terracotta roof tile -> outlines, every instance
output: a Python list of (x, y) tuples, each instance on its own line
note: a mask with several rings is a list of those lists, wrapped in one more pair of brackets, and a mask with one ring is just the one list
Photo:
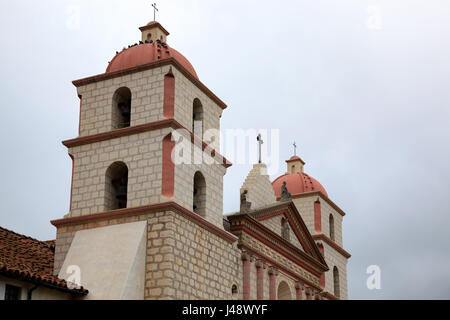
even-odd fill
[(74, 293), (82, 294), (86, 295), (89, 291), (83, 288), (77, 289), (69, 289), (66, 281), (59, 278), (53, 275), (54, 252), (55, 248), (55, 241), (40, 241), (14, 232), (0, 227), (0, 274), (7, 276), (53, 288)]

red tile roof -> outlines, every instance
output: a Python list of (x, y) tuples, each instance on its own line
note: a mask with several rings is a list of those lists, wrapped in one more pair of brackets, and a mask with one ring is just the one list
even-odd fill
[(0, 274), (21, 280), (60, 290), (67, 292), (86, 295), (89, 291), (81, 287), (80, 289), (69, 289), (67, 282), (53, 275), (55, 241), (40, 241), (14, 232), (0, 227)]

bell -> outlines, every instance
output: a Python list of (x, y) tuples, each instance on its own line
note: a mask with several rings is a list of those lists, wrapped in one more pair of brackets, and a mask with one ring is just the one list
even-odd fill
[(121, 183), (118, 188), (118, 192), (116, 198), (116, 199), (121, 200), (126, 200), (127, 198), (127, 184)]

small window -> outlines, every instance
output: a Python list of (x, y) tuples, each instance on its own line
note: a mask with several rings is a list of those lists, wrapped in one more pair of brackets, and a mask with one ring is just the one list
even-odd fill
[(20, 300), (20, 287), (10, 285), (6, 285), (5, 291), (5, 295), (4, 300), (8, 300), (11, 301), (16, 300)]
[(128, 175), (128, 169), (125, 163), (121, 162), (116, 162), (109, 167), (106, 173), (105, 200), (105, 209), (106, 211), (119, 209), (123, 209), (127, 207)]
[(238, 289), (237, 285), (233, 285), (232, 288), (232, 294), (235, 295), (238, 293)]
[(132, 97), (130, 89), (125, 87), (122, 87), (116, 91), (113, 97), (113, 104), (112, 125), (113, 129), (117, 129), (129, 127), (131, 123), (131, 105)]
[(153, 34), (149, 33), (147, 35), (147, 40), (150, 41), (152, 37), (152, 35)]
[(202, 139), (203, 137), (203, 118), (204, 120), (203, 113), (203, 108), (202, 104), (199, 99), (196, 98), (193, 103), (193, 107), (192, 128), (192, 132), (200, 138)]
[(290, 241), (290, 229), (288, 221), (284, 218), (282, 218), (281, 222), (282, 234), (282, 238), (288, 241)]
[(197, 172), (194, 176), (193, 197), (193, 211), (197, 214), (204, 217), (206, 212), (206, 182), (204, 177), (202, 173), (201, 172)]
[(340, 285), (339, 272), (337, 267), (335, 266), (333, 270), (334, 294), (337, 298), (340, 298)]
[(278, 289), (277, 296), (277, 300), (292, 300), (292, 297), (290, 288), (288, 284), (284, 281), (283, 281), (279, 284)]
[(332, 214), (330, 214), (329, 219), (329, 223), (330, 239), (334, 241), (335, 241), (335, 233), (334, 222), (334, 218)]

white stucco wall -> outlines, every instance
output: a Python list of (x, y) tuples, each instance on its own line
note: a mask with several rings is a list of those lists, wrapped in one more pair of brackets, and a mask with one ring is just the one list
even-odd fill
[(75, 235), (60, 272), (59, 277), (69, 281), (71, 274), (67, 273), (69, 266), (78, 266), (80, 271), (80, 281), (82, 286), (90, 291), (86, 299), (93, 300), (144, 300), (145, 270), (147, 221), (132, 223), (122, 224), (79, 231)]
[[(51, 289), (41, 286), (40, 286), (32, 292), (32, 300), (68, 300), (72, 298), (72, 295), (61, 291), (56, 289)], [(5, 294), (6, 285), (12, 285), (21, 288), (20, 293), (20, 300), (27, 300), (27, 294), (29, 290), (35, 286), (34, 284), (2, 276), (0, 276), (0, 300), (4, 300)]]

